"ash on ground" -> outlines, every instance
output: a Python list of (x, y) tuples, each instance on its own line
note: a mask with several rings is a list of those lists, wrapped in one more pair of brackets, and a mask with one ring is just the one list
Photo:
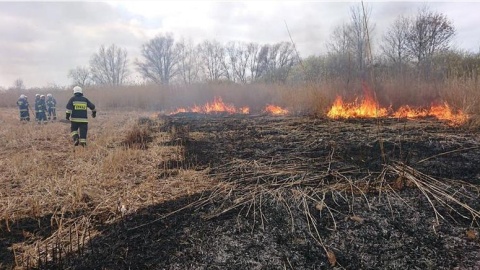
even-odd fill
[[(209, 191), (147, 208), (125, 217), (119, 222), (102, 228), (103, 234), (91, 240), (84, 255), (72, 257), (56, 267), (75, 269), (480, 269), (480, 248), (478, 218), (480, 205), (478, 189), (480, 185), (480, 138), (478, 133), (449, 126), (435, 120), (408, 121), (395, 119), (337, 121), (299, 117), (271, 117), (223, 116), (213, 117), (189, 115), (164, 117), (164, 124), (158, 132), (172, 134), (172, 144), (179, 143), (185, 147), (185, 160), (180, 164), (194, 164), (200, 170), (209, 169), (211, 177), (219, 178), (219, 184)], [(170, 175), (165, 173), (159, 180)]]

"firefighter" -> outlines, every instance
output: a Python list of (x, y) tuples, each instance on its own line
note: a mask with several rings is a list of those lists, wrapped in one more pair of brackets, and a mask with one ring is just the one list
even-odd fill
[(74, 96), (70, 98), (66, 106), (66, 119), (71, 122), (71, 134), (75, 146), (81, 145), (82, 146), (86, 146), (86, 141), (88, 129), (88, 116), (87, 107), (92, 111), (91, 114), (94, 119), (96, 116), (96, 112), (95, 105), (83, 96), (83, 91), (81, 87), (75, 86), (73, 89)]
[(20, 117), (20, 121), (30, 121), (30, 116), (28, 99), (27, 96), (22, 94), (17, 101), (17, 105), (19, 109)]
[(54, 97), (53, 97), (51, 93), (47, 94), (47, 98), (46, 102), (48, 115), (48, 120), (56, 120), (56, 101)]
[(36, 94), (35, 97), (34, 107), (35, 113), (35, 119), (38, 123), (40, 115), (39, 112), (40, 96), (40, 94)]
[(47, 119), (46, 114), (47, 107), (45, 97), (45, 95), (40, 95), (40, 98), (35, 102), (36, 118), (38, 124), (42, 123), (42, 122), (46, 124)]

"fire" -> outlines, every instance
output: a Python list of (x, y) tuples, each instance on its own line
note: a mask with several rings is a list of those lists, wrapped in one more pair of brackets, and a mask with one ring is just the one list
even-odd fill
[[(214, 97), (214, 101), (210, 103), (207, 102), (205, 105), (201, 106), (195, 105), (189, 108), (177, 108), (174, 112), (170, 113), (171, 115), (179, 113), (187, 113), (189, 112), (206, 114), (215, 113), (243, 114), (250, 114), (250, 108), (246, 106), (238, 108), (230, 104), (226, 104), (223, 102), (221, 97)], [(274, 115), (285, 115), (289, 113), (289, 111), (278, 106), (269, 104), (265, 107), (264, 112)]]
[(250, 112), (250, 108), (248, 107), (242, 107), (239, 109), (241, 114), (249, 114)]
[(218, 112), (222, 112), (235, 113), (237, 112), (236, 108), (232, 105), (225, 104), (220, 97), (215, 97), (213, 103), (206, 103), (203, 107), (203, 112), (207, 113)]
[(453, 125), (459, 125), (464, 123), (468, 120), (468, 116), (461, 110), (455, 113), (446, 102), (442, 105), (433, 105), (428, 109), (418, 109), (410, 108), (409, 105), (400, 107), (393, 115), (393, 117), (404, 118), (410, 118), (410, 119), (414, 118), (425, 117), (429, 116), (434, 117), (440, 120), (444, 120), (449, 122)]
[(363, 118), (384, 117), (407, 118), (409, 119), (432, 116), (440, 120), (448, 121), (451, 125), (459, 125), (464, 123), (468, 120), (468, 116), (463, 111), (454, 112), (446, 102), (442, 105), (432, 105), (429, 109), (413, 108), (407, 105), (401, 107), (396, 111), (390, 114), (386, 108), (380, 108), (378, 104), (367, 96), (358, 106), (356, 103), (344, 103), (341, 97), (337, 97), (327, 115), (330, 118), (336, 119), (341, 118)]
[(341, 97), (337, 96), (336, 100), (327, 114), (328, 117), (336, 119), (341, 118), (363, 118), (382, 117), (388, 115), (387, 109), (379, 107), (377, 103), (373, 99), (371, 96), (367, 95), (359, 105), (355, 102), (351, 103), (345, 103)]
[(442, 120), (446, 120), (453, 125), (459, 125), (466, 122), (469, 117), (461, 111), (455, 113), (446, 102), (442, 105), (433, 105), (428, 109), (415, 109), (407, 105), (400, 107), (397, 111), (393, 113), (385, 108), (381, 108), (373, 97), (373, 92), (369, 88), (365, 82), (363, 82), (362, 86), (364, 94), (364, 98), (360, 104), (355, 103), (345, 103), (340, 96), (337, 96), (330, 110), (328, 111), (327, 116), (334, 119), (341, 118), (361, 118), (384, 117), (409, 118), (414, 118), (432, 116)]
[(339, 118), (363, 118), (382, 117), (387, 116), (388, 112), (386, 108), (380, 108), (380, 107), (373, 95), (373, 92), (369, 88), (365, 82), (363, 82), (362, 87), (364, 94), (363, 100), (362, 100), (359, 105), (356, 101), (352, 103), (345, 103), (341, 97), (338, 95), (331, 109), (327, 114), (328, 117), (336, 119)]
[(455, 125), (459, 125), (464, 123), (468, 120), (468, 116), (462, 111), (461, 110), (456, 113), (455, 114), (447, 103), (442, 104), (444, 105), (434, 105), (430, 107), (429, 115), (433, 116), (441, 120), (445, 120), (449, 121), (453, 124)]
[(171, 113), (171, 114), (191, 112), (198, 113), (223, 113), (223, 112), (232, 114), (237, 113), (244, 114), (248, 114), (249, 112), (249, 108), (247, 107), (242, 107), (237, 109), (236, 107), (230, 104), (225, 104), (222, 99), (221, 97), (214, 97), (214, 101), (210, 103), (208, 101), (205, 105), (201, 106), (194, 105), (193, 107), (189, 108), (180, 108)]
[(425, 109), (419, 109), (411, 108), (410, 106), (406, 105), (405, 106), (401, 106), (396, 112), (394, 112), (392, 116), (396, 118), (409, 118), (409, 119), (421, 117), (425, 117), (429, 115), (429, 112)]
[(284, 109), (279, 106), (268, 104), (267, 105), (264, 110), (266, 112), (273, 115), (284, 115), (288, 114), (288, 110)]

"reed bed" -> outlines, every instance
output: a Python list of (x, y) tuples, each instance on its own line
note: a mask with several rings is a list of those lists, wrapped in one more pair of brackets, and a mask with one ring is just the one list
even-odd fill
[[(159, 177), (165, 169), (159, 166), (162, 161), (180, 157), (181, 146), (162, 147), (165, 140), (169, 140), (168, 135), (149, 137), (157, 126), (144, 122), (152, 117), (150, 113), (135, 112), (123, 113), (112, 111), (100, 111), (96, 119), (90, 119), (87, 148), (75, 148), (69, 137), (69, 124), (62, 121), (57, 121), (39, 125), (34, 122), (20, 123), (17, 118), (16, 111), (12, 109), (2, 109), (1, 119), (3, 127), (0, 133), (0, 176), (0, 234), (22, 239), (9, 248), (13, 255), (13, 265), (19, 269), (51, 266), (60, 263), (73, 254), (81, 254), (89, 250), (87, 245), (91, 239), (100, 234), (101, 226), (116, 222), (124, 216), (133, 213), (139, 209), (181, 196), (198, 192), (210, 186), (211, 182), (204, 172), (185, 169), (179, 169), (175, 178), (169, 177), (163, 178)], [(1, 260), (8, 264), (8, 256)], [(143, 147), (148, 143), (149, 148)], [(151, 138), (147, 142), (144, 138)]]

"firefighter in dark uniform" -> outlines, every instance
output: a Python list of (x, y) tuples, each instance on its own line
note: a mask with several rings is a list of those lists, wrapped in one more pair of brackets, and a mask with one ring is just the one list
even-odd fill
[(39, 120), (39, 115), (40, 117), (39, 113), (38, 108), (40, 101), (40, 94), (36, 94), (35, 97), (34, 109), (35, 111), (35, 118), (38, 123)]
[(28, 100), (26, 96), (22, 94), (18, 100), (17, 101), (17, 105), (19, 109), (20, 115), (20, 121), (30, 121), (29, 105)]
[(56, 102), (55, 97), (54, 99), (51, 93), (47, 94), (47, 98), (46, 102), (48, 115), (48, 120), (56, 120)]
[(73, 89), (74, 96), (70, 98), (66, 106), (66, 119), (71, 121), (71, 135), (73, 139), (75, 147), (76, 145), (86, 146), (86, 141), (88, 129), (88, 118), (87, 107), (92, 111), (92, 117), (95, 118), (96, 116), (96, 112), (95, 105), (89, 101), (86, 97), (83, 96), (83, 92), (81, 87), (75, 86)]
[(46, 123), (47, 118), (46, 117), (46, 110), (47, 110), (45, 97), (44, 95), (40, 95), (38, 99), (36, 95), (35, 107), (36, 115), (36, 119), (38, 124), (43, 123), (41, 122)]

